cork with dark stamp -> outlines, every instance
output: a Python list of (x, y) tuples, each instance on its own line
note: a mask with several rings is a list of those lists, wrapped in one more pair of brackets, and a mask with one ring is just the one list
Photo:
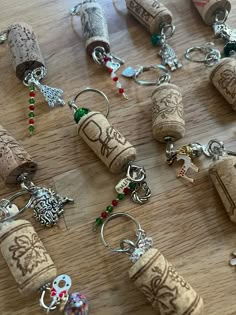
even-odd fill
[(100, 4), (98, 4), (96, 0), (85, 0), (81, 5), (80, 10), (80, 14), (83, 33), (85, 40), (85, 46), (88, 54), (91, 55), (96, 47), (103, 47), (106, 52), (110, 52), (110, 47), (108, 31), (107, 22), (102, 8)]
[(215, 17), (217, 13), (217, 12), (227, 10), (229, 13), (231, 9), (231, 2), (228, 0), (192, 0), (194, 5), (197, 9), (202, 18), (207, 25), (213, 25), (213, 24), (215, 21)]
[(229, 216), (230, 220), (236, 223), (236, 157), (232, 157), (228, 156), (221, 159), (213, 163), (209, 168), (209, 174), (212, 181), (218, 193), (227, 212)]
[(25, 23), (14, 23), (9, 29), (8, 37), (8, 41), (10, 49), (12, 55), (13, 67), (16, 72), (16, 76), (22, 81), (24, 80), (27, 71), (31, 71), (37, 68), (45, 65), (45, 63), (41, 53), (37, 39), (35, 34), (31, 26)]
[(152, 125), (153, 137), (157, 140), (161, 142), (165, 142), (165, 137), (172, 137), (175, 141), (183, 137), (185, 133), (185, 127), (184, 114), (182, 94), (180, 89), (174, 84), (164, 83), (157, 87), (153, 92), (151, 97), (153, 102), (152, 111)]
[(25, 150), (13, 137), (7, 130), (0, 126), (0, 174), (4, 180), (6, 184), (10, 184), (17, 183), (17, 178), (20, 174), (24, 173), (28, 173), (30, 175), (36, 171), (37, 167), (36, 161), (35, 163), (32, 158)]
[(112, 173), (120, 173), (124, 171), (124, 167), (126, 166), (128, 162), (135, 160), (136, 156), (136, 149), (128, 142), (124, 136), (119, 133), (107, 120), (102, 113), (98, 112), (90, 111), (86, 116), (82, 117), (78, 124), (78, 133), (81, 137), (88, 145), (97, 155), (100, 159), (108, 168)]
[(161, 25), (166, 24), (171, 24), (172, 22), (172, 15), (171, 13), (163, 4), (156, 0), (126, 0), (126, 3), (128, 11), (152, 34), (160, 34), (161, 30)]
[(210, 80), (212, 83), (221, 94), (232, 107), (235, 111), (236, 109), (236, 60), (233, 58), (225, 58), (215, 65), (210, 74)]
[(150, 249), (133, 265), (129, 271), (129, 276), (136, 286), (146, 297), (158, 314), (163, 315), (198, 315), (203, 314), (203, 300), (198, 294), (183, 278), (157, 249)]
[(1, 225), (0, 234), (0, 244), (1, 252), (17, 284), (19, 290), (21, 294), (27, 294), (38, 290), (42, 286), (50, 282), (54, 279), (57, 273), (57, 270), (52, 260), (40, 239), (39, 238), (30, 222), (23, 220), (17, 220), (15, 221), (7, 222)]

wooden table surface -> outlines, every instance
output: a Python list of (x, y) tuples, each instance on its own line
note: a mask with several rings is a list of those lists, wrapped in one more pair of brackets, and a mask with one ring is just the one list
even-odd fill
[[(137, 150), (137, 163), (146, 167), (147, 180), (152, 190), (152, 198), (144, 205), (136, 205), (128, 199), (122, 202), (116, 211), (128, 212), (137, 218), (148, 235), (153, 237), (154, 243), (199, 293), (205, 300), (205, 315), (236, 315), (236, 272), (228, 264), (232, 252), (236, 247), (236, 227), (229, 219), (220, 200), (209, 179), (207, 171), (210, 161), (203, 157), (195, 162), (200, 169), (199, 174), (193, 174), (195, 181), (192, 185), (175, 177), (179, 164), (169, 167), (165, 160), (165, 146), (152, 139), (151, 120), (151, 93), (154, 88), (139, 86), (132, 80), (121, 78), (129, 100), (124, 100), (118, 93), (105, 69), (96, 64), (86, 55), (79, 17), (74, 17), (73, 24), (68, 10), (77, 3), (73, 1), (33, 1), (1, 0), (0, 29), (4, 31), (12, 22), (23, 21), (31, 25), (37, 34), (41, 49), (47, 63), (48, 73), (45, 84), (62, 88), (66, 102), (75, 96), (79, 90), (88, 87), (101, 89), (111, 100), (109, 121), (127, 137)], [(50, 110), (41, 96), (37, 95), (36, 118), (36, 134), (31, 137), (27, 134), (28, 90), (15, 76), (7, 45), (0, 45), (0, 123), (19, 140), (40, 165), (33, 183), (56, 188), (59, 193), (73, 197), (76, 203), (65, 207), (65, 213), (58, 226), (51, 229), (42, 228), (33, 218), (30, 211), (20, 216), (30, 220), (36, 229), (58, 268), (58, 274), (67, 273), (72, 277), (73, 284), (72, 291), (82, 291), (90, 302), (90, 315), (154, 314), (153, 310), (142, 295), (129, 280), (128, 273), (131, 263), (126, 255), (110, 253), (101, 243), (99, 233), (92, 232), (91, 227), (94, 220), (115, 196), (114, 186), (122, 176), (111, 174), (84, 142), (80, 139), (69, 106)], [(170, 41), (182, 59), (184, 67), (172, 74), (172, 82), (183, 90), (186, 122), (186, 137), (178, 142), (179, 146), (191, 142), (207, 143), (210, 139), (217, 138), (224, 141), (227, 148), (235, 151), (236, 141), (235, 113), (227, 103), (208, 81), (210, 69), (201, 64), (189, 63), (182, 57), (186, 48), (214, 40), (220, 50), (223, 46), (222, 41), (215, 39), (211, 28), (205, 25), (189, 0), (162, 0), (173, 13), (177, 32)], [(161, 63), (156, 49), (151, 46), (150, 35), (126, 10), (124, 1), (117, 1), (116, 6), (109, 0), (101, 0), (108, 22), (112, 52), (125, 59), (125, 66), (145, 65)], [(1, 256), (0, 263), (0, 315), (42, 314), (38, 301), (39, 295), (21, 297), (5, 262)], [(114, 245), (122, 238), (130, 235), (132, 226), (122, 221), (117, 221), (117, 227), (112, 227), (107, 235)], [(103, 101), (94, 94), (85, 94), (79, 105), (102, 111), (104, 107)], [(20, 188), (15, 186), (7, 187), (0, 181), (1, 197), (7, 197)], [(233, 27), (236, 23), (236, 5), (234, 1), (228, 22)]]

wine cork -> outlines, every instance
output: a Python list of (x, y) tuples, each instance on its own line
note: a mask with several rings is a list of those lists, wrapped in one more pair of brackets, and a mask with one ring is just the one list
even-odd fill
[(0, 248), (3, 256), (6, 261), (11, 272), (17, 284), (19, 290), (21, 294), (27, 294), (32, 293), (44, 285), (50, 282), (55, 278), (57, 271), (55, 266), (51, 258), (47, 252), (43, 244), (39, 238), (30, 222), (23, 220), (17, 220), (4, 223), (0, 227)]
[(228, 0), (192, 0), (194, 5), (197, 9), (202, 18), (207, 25), (213, 25), (213, 24), (215, 21), (216, 14), (220, 11), (228, 10), (226, 11), (230, 12), (231, 10), (231, 2)]
[(81, 4), (80, 13), (82, 28), (84, 37), (86, 41), (85, 46), (88, 54), (91, 55), (96, 47), (103, 47), (106, 52), (110, 52), (110, 47), (108, 31), (107, 23), (102, 7), (94, 0), (86, 0)]
[(157, 140), (161, 142), (165, 142), (165, 138), (170, 136), (173, 140), (177, 140), (183, 137), (185, 133), (185, 123), (183, 115), (183, 103), (181, 90), (175, 85), (167, 83), (164, 83), (157, 87), (153, 92), (151, 97), (153, 102), (152, 113), (152, 125), (153, 137)]
[(172, 22), (172, 15), (171, 13), (163, 4), (156, 0), (126, 0), (127, 9), (151, 34), (160, 34), (161, 32), (161, 26), (164, 24), (171, 24)]
[(81, 118), (78, 124), (78, 133), (82, 138), (88, 145), (97, 155), (101, 160), (109, 169), (113, 173), (120, 173), (124, 171), (124, 167), (126, 166), (128, 162), (135, 160), (136, 156), (136, 149), (126, 140), (124, 136), (119, 133), (107, 120), (102, 113), (98, 112), (91, 111), (86, 115)]
[(203, 314), (203, 300), (196, 292), (176, 271), (173, 267), (157, 249), (150, 249), (133, 265), (129, 271), (129, 276), (136, 286), (144, 294), (155, 310), (157, 310), (157, 314), (164, 315), (174, 314), (177, 315), (198, 315)]
[(10, 49), (12, 55), (13, 67), (16, 72), (16, 76), (22, 81), (23, 81), (26, 75), (27, 71), (31, 71), (42, 66), (45, 67), (45, 63), (41, 53), (37, 39), (35, 34), (31, 26), (25, 23), (14, 23), (10, 28), (8, 35), (8, 41)]
[(230, 220), (236, 223), (236, 157), (225, 157), (213, 163), (209, 168), (209, 174), (212, 181), (219, 195), (228, 214), (230, 218)]
[(233, 109), (236, 110), (236, 91), (235, 87), (236, 65), (236, 60), (233, 58), (225, 58), (215, 65), (210, 74), (210, 80), (215, 87), (219, 91), (229, 104), (231, 104)]
[(31, 174), (35, 172), (37, 168), (37, 164), (32, 160), (32, 158), (24, 149), (13, 137), (9, 132), (0, 125), (0, 174), (3, 178), (6, 184), (17, 183), (17, 178), (20, 174), (25, 173)]

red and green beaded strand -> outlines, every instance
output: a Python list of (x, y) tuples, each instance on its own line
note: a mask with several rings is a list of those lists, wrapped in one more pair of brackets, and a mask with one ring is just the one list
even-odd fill
[(29, 88), (29, 105), (30, 103), (29, 108), (30, 111), (28, 117), (29, 115), (29, 119), (28, 121), (29, 125), (28, 129), (30, 134), (32, 135), (35, 129), (34, 124), (35, 120), (34, 122), (35, 113), (34, 115), (35, 105), (35, 87), (34, 85), (30, 85)]
[(110, 214), (113, 212), (114, 208), (114, 207), (118, 206), (119, 202), (123, 200), (124, 199), (126, 195), (130, 194), (131, 192), (135, 190), (136, 186), (137, 185), (133, 182), (132, 181), (129, 185), (129, 187), (124, 188), (123, 193), (120, 193), (118, 194), (116, 199), (112, 200), (111, 204), (107, 206), (106, 210), (102, 212), (100, 217), (98, 217), (95, 221), (95, 230), (96, 230), (98, 226), (102, 225), (102, 224), (109, 215)]

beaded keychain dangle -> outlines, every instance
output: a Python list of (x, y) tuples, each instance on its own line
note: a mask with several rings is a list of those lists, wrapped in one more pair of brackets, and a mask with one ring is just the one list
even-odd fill
[[(207, 43), (201, 46), (192, 47), (186, 50), (185, 54), (185, 58), (192, 62), (202, 63), (209, 67), (213, 67), (209, 74), (209, 78), (211, 82), (224, 98), (232, 106), (233, 110), (236, 110), (236, 98), (235, 87), (236, 65), (236, 60), (232, 54), (230, 58), (225, 58), (221, 59), (220, 51), (216, 49), (213, 43)], [(201, 59), (198, 57), (193, 58), (192, 54), (197, 52), (205, 56)]]
[(158, 1), (148, 0), (136, 0), (135, 2), (132, 0), (125, 0), (128, 11), (136, 19), (145, 27), (152, 36), (151, 41), (153, 46), (160, 46), (159, 56), (162, 58), (163, 64), (170, 67), (171, 71), (173, 71), (182, 67), (182, 65), (177, 56), (173, 48), (168, 44), (167, 40), (172, 37), (175, 31), (175, 27), (172, 21), (172, 14), (163, 4)]
[[(191, 286), (177, 272), (174, 268), (161, 253), (158, 249), (151, 248), (153, 243), (152, 238), (148, 237), (138, 221), (132, 216), (126, 213), (114, 213), (104, 221), (101, 230), (101, 238), (104, 245), (113, 252), (127, 254), (134, 265), (129, 269), (129, 276), (139, 290), (146, 296), (147, 300), (151, 303), (157, 314), (163, 315), (176, 314), (176, 315), (191, 314), (198, 315), (203, 314), (203, 300)], [(110, 221), (122, 217), (131, 220), (136, 226), (135, 234), (137, 239), (133, 241), (127, 239), (120, 240), (120, 247), (116, 248), (111, 247), (109, 243), (105, 240), (104, 231)]]
[[(30, 180), (30, 179), (37, 169), (37, 165), (28, 153), (13, 137), (7, 130), (0, 126), (0, 175), (6, 184), (20, 184), (24, 194), (29, 194), (30, 196), (26, 208), (32, 208), (34, 217), (43, 225), (47, 227), (50, 227), (56, 224), (63, 213), (63, 208), (66, 203), (73, 202), (73, 199), (63, 197), (59, 195), (51, 189), (35, 186)], [(9, 216), (7, 214), (3, 214), (3, 218)]]
[(124, 89), (116, 73), (116, 72), (124, 62), (123, 60), (114, 55), (110, 51), (110, 45), (108, 32), (107, 23), (103, 10), (100, 4), (98, 4), (96, 0), (86, 0), (71, 9), (71, 16), (79, 15), (81, 19), (81, 23), (84, 37), (86, 50), (89, 56), (91, 56), (96, 63), (103, 66), (107, 68), (108, 73), (110, 73), (111, 78), (116, 84), (116, 86), (120, 94), (127, 99)]
[(6, 41), (8, 41), (9, 47), (12, 55), (13, 65), (16, 75), (25, 85), (29, 87), (29, 119), (28, 121), (29, 125), (28, 129), (30, 134), (32, 135), (35, 129), (34, 122), (35, 124), (35, 93), (37, 89), (42, 93), (50, 108), (53, 107), (57, 104), (61, 105), (65, 104), (62, 98), (63, 91), (60, 89), (50, 87), (46, 85), (43, 85), (39, 82), (46, 76), (47, 72), (46, 66), (39, 47), (36, 36), (31, 26), (25, 23), (14, 23), (5, 31), (0, 34), (0, 44), (2, 44)]
[(225, 57), (229, 57), (236, 52), (236, 31), (232, 29), (225, 23), (231, 10), (231, 2), (228, 0), (203, 0), (205, 1), (192, 0), (194, 5), (197, 9), (203, 20), (206, 24), (212, 26), (216, 37), (222, 38), (225, 41), (224, 52)]
[[(95, 222), (94, 227), (95, 230), (106, 218), (126, 195), (130, 194), (133, 201), (137, 203), (142, 204), (148, 201), (151, 195), (151, 191), (146, 181), (146, 173), (144, 168), (136, 165), (132, 162), (136, 159), (136, 149), (126, 140), (124, 136), (111, 125), (107, 119), (109, 112), (109, 101), (106, 95), (98, 89), (86, 88), (78, 93), (74, 99), (68, 102), (69, 106), (74, 114), (74, 119), (78, 127), (78, 134), (97, 155), (100, 159), (108, 168), (111, 172), (119, 174), (125, 172), (126, 176), (116, 185), (115, 189), (118, 194), (116, 198), (112, 202)], [(106, 105), (106, 115), (96, 111), (92, 111), (87, 108), (78, 108), (75, 103), (79, 96), (87, 92), (94, 92), (100, 95), (104, 98)]]
[[(64, 315), (70, 315), (75, 314), (84, 315), (88, 315), (88, 302), (85, 296), (79, 293), (75, 293), (69, 294), (69, 290), (71, 286), (71, 278), (67, 275), (61, 275), (56, 277), (57, 273), (57, 269), (53, 261), (30, 222), (26, 220), (13, 220), (15, 216), (22, 212), (25, 207), (20, 209), (12, 201), (26, 192), (19, 192), (11, 197), (0, 201), (0, 246), (1, 252), (16, 282), (19, 292), (23, 295), (33, 294), (36, 290), (41, 294), (40, 301), (40, 306), (48, 312), (59, 308), (60, 311), (64, 311)], [(51, 301), (48, 307), (44, 302), (46, 291), (50, 291), (50, 299)], [(3, 219), (3, 213), (9, 215)]]

